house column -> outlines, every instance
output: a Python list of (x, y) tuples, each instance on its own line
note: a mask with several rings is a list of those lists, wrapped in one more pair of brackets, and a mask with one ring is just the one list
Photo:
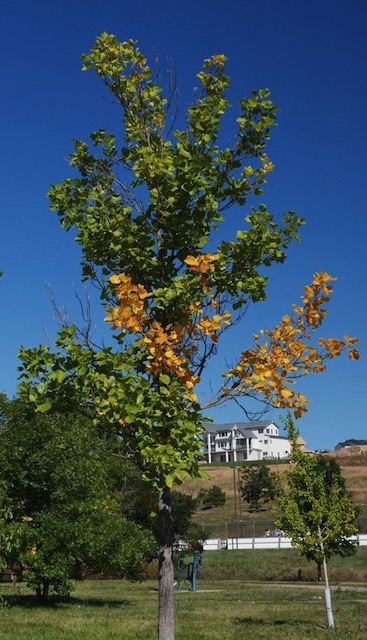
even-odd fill
[(250, 449), (249, 445), (250, 439), (248, 438), (246, 438), (246, 448), (247, 460), (249, 459), (250, 453)]
[(235, 462), (237, 461), (237, 457), (236, 444), (235, 435), (237, 431), (237, 427), (235, 425), (235, 427), (232, 431), (232, 450), (233, 462)]
[(210, 433), (208, 433), (207, 436), (207, 445), (208, 457), (208, 461), (209, 465), (212, 461), (211, 450), (211, 440)]

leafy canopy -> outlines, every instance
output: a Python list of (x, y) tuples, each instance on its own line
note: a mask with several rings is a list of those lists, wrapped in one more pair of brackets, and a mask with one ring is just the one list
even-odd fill
[(286, 484), (282, 484), (278, 477), (277, 500), (279, 508), (276, 525), (280, 527), (292, 540), (293, 545), (300, 549), (302, 555), (320, 564), (327, 558), (334, 554), (347, 555), (354, 551), (354, 543), (348, 539), (357, 533), (355, 522), (356, 513), (351, 499), (346, 491), (344, 482), (336, 461), (327, 461), (322, 457), (307, 454), (301, 450), (297, 444), (298, 431), (294, 427), (292, 421), (288, 416), (287, 425), (288, 433), (292, 443), (291, 468), (286, 474)]
[[(268, 90), (260, 89), (241, 99), (236, 117), (236, 131), (232, 146), (221, 145), (221, 119), (230, 106), (226, 96), (229, 84), (222, 53), (206, 59), (197, 77), (200, 85), (193, 103), (187, 110), (185, 127), (176, 129), (175, 94), (172, 74), (168, 71), (168, 87), (165, 91), (134, 41), (119, 42), (114, 35), (103, 33), (83, 60), (83, 70), (94, 69), (121, 109), (122, 126), (117, 136), (102, 129), (91, 134), (89, 143), (76, 139), (69, 163), (77, 175), (51, 187), (49, 195), (52, 210), (56, 210), (63, 228), (74, 231), (82, 254), (82, 277), (97, 286), (116, 340), (116, 346), (95, 347), (89, 335), (81, 334), (75, 326), (62, 326), (56, 341), (56, 351), (46, 346), (21, 351), (23, 384), (19, 387), (41, 411), (75, 405), (104, 429), (118, 436), (147, 479), (157, 488), (167, 487), (189, 475), (198, 476), (202, 409), (194, 390), (216, 349), (221, 335), (242, 319), (248, 305), (265, 299), (268, 267), (284, 261), (289, 244), (297, 238), (302, 221), (294, 211), (287, 211), (279, 224), (263, 202), (249, 209), (232, 239), (224, 239), (219, 226), (232, 215), (238, 220), (242, 207), (259, 196), (273, 166), (266, 153), (266, 144), (277, 115)], [(356, 357), (350, 338), (331, 345), (328, 341), (311, 348), (304, 346), (325, 315), (320, 306), (329, 299), (328, 274), (316, 274), (313, 283), (295, 324), (283, 318), (280, 327), (264, 337), (265, 343), (241, 354), (237, 363), (227, 374), (211, 405), (250, 396), (262, 399), (266, 404), (294, 409), (299, 416), (305, 409), (306, 399), (289, 390), (290, 378), (322, 370), (324, 361), (347, 349)]]
[(28, 584), (46, 597), (50, 588), (60, 595), (70, 590), (69, 578), (80, 579), (91, 571), (137, 579), (142, 577), (143, 561), (154, 550), (153, 536), (122, 516), (119, 498), (111, 485), (105, 446), (95, 430), (81, 416), (49, 414), (45, 416), (35, 413), (33, 408), (19, 400), (8, 401), (3, 395), (0, 400), (2, 424), (0, 435), (0, 540), (1, 558), (5, 566), (17, 566)]

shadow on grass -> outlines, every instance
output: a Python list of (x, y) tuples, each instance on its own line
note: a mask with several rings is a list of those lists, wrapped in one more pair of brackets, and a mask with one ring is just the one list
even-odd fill
[[(234, 621), (235, 625), (241, 626), (245, 625), (250, 627), (255, 626), (272, 628), (277, 627), (281, 627), (286, 625), (294, 629), (300, 629), (300, 622), (287, 619), (279, 619), (271, 620), (260, 618), (245, 617), (243, 618), (236, 618)], [(306, 627), (324, 631), (328, 628), (323, 625), (317, 624), (317, 622), (311, 620), (307, 620), (302, 622), (302, 628)]]
[(235, 625), (258, 626), (269, 626), (267, 627), (280, 626), (289, 624), (289, 620), (266, 620), (262, 618), (256, 618), (247, 617), (243, 618), (235, 618)]
[(132, 600), (124, 599), (115, 599), (87, 598), (66, 597), (62, 598), (55, 596), (50, 596), (47, 601), (41, 601), (34, 595), (29, 595), (13, 594), (11, 595), (4, 595), (1, 599), (1, 605), (6, 606), (24, 608), (54, 608), (65, 605), (73, 607), (77, 606), (90, 607), (101, 607), (116, 608), (129, 606), (133, 604)]

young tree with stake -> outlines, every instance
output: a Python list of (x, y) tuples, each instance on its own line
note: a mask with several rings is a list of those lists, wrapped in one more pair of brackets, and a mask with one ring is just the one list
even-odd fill
[[(174, 639), (171, 491), (172, 484), (199, 475), (200, 438), (203, 407), (193, 391), (217, 349), (218, 340), (228, 328), (238, 323), (249, 305), (266, 299), (266, 267), (284, 261), (288, 244), (297, 239), (301, 219), (290, 210), (279, 225), (263, 203), (251, 210), (233, 240), (222, 240), (217, 231), (232, 207), (237, 213), (250, 196), (259, 195), (273, 166), (264, 150), (271, 126), (275, 124), (276, 110), (266, 89), (257, 91), (240, 101), (234, 145), (222, 148), (219, 143), (221, 117), (229, 106), (226, 94), (230, 81), (225, 72), (226, 56), (219, 54), (207, 59), (198, 75), (201, 88), (193, 105), (188, 108), (185, 128), (174, 130), (175, 120), (171, 115), (175, 96), (171, 83), (166, 96), (160, 83), (155, 81), (146, 60), (134, 41), (120, 42), (112, 35), (103, 33), (89, 53), (83, 57), (84, 69), (94, 69), (121, 108), (122, 128), (117, 137), (102, 129), (90, 135), (92, 145), (76, 140), (70, 162), (78, 175), (50, 188), (49, 198), (65, 229), (74, 229), (82, 251), (82, 276), (100, 287), (101, 301), (107, 310), (107, 322), (115, 329), (116, 347), (95, 348), (86, 335), (80, 336), (76, 327), (61, 327), (54, 350), (46, 347), (21, 351), (23, 383), (20, 388), (32, 396), (40, 411), (76, 404), (95, 421), (121, 439), (126, 456), (132, 456), (151, 485), (159, 489), (159, 640)], [(254, 348), (240, 353), (238, 363), (229, 371), (210, 406), (235, 398), (259, 397), (269, 404), (293, 409), (300, 415), (305, 409), (306, 398), (292, 391), (292, 377), (323, 369), (325, 361), (344, 350), (357, 357), (350, 339), (309, 346), (310, 337), (322, 321), (324, 305), (331, 292), (329, 275), (317, 274), (294, 318), (285, 317), (274, 333), (257, 338)]]
[(327, 560), (332, 554), (347, 555), (354, 552), (354, 544), (349, 538), (358, 532), (355, 522), (356, 514), (351, 499), (346, 493), (344, 483), (334, 465), (321, 462), (319, 457), (304, 453), (297, 444), (298, 432), (295, 428), (292, 420), (289, 415), (286, 423), (289, 437), (292, 443), (291, 468), (286, 474), (286, 485), (282, 484), (278, 478), (277, 501), (280, 509), (277, 514), (276, 523), (292, 540), (292, 544), (307, 558), (317, 562), (319, 575), (323, 565), (325, 584), (325, 599), (328, 623), (329, 627), (334, 627), (334, 623), (327, 569)]

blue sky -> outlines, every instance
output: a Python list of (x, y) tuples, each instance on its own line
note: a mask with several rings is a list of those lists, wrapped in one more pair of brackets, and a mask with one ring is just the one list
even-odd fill
[[(117, 123), (104, 88), (92, 73), (81, 73), (80, 54), (86, 53), (102, 30), (114, 33), (121, 39), (135, 38), (148, 59), (157, 54), (163, 62), (166, 54), (174, 60), (183, 108), (189, 103), (203, 59), (218, 52), (226, 54), (231, 82), (230, 99), (233, 105), (254, 88), (269, 87), (279, 110), (278, 128), (273, 129), (269, 154), (276, 167), (261, 198), (277, 216), (289, 209), (296, 209), (307, 221), (300, 244), (291, 248), (287, 262), (271, 272), (268, 300), (254, 308), (241, 327), (226, 343), (207, 377), (217, 379), (225, 358), (232, 362), (238, 349), (248, 347), (251, 333), (261, 327), (271, 326), (296, 302), (315, 271), (322, 269), (338, 277), (323, 334), (334, 336), (352, 335), (360, 338), (361, 361), (351, 363), (345, 358), (334, 361), (326, 374), (310, 377), (298, 386), (312, 401), (308, 414), (297, 424), (310, 448), (331, 448), (345, 438), (367, 438), (364, 402), (367, 393), (365, 320), (367, 312), (366, 291), (365, 240), (366, 236), (367, 100), (366, 70), (367, 48), (365, 33), (367, 6), (364, 0), (259, 0), (255, 2), (228, 0), (221, 6), (205, 0), (194, 1), (142, 0), (137, 4), (123, 0), (65, 0), (61, 3), (4, 0), (0, 27), (2, 147), (0, 209), (1, 238), (0, 267), (5, 273), (0, 282), (2, 311), (0, 315), (0, 389), (13, 396), (17, 382), (17, 355), (20, 343), (28, 348), (45, 341), (56, 329), (45, 283), (49, 284), (59, 304), (65, 304), (72, 316), (77, 310), (73, 290), (83, 293), (79, 275), (79, 253), (71, 235), (60, 230), (56, 215), (49, 211), (46, 195), (49, 186), (70, 175), (67, 160), (73, 138), (85, 139), (91, 131)], [(238, 408), (230, 406), (212, 414), (218, 423), (244, 419)], [(102, 316), (98, 308), (93, 315), (95, 323), (102, 326)], [(239, 228), (245, 212), (237, 211)], [(276, 410), (269, 417), (279, 420)]]

